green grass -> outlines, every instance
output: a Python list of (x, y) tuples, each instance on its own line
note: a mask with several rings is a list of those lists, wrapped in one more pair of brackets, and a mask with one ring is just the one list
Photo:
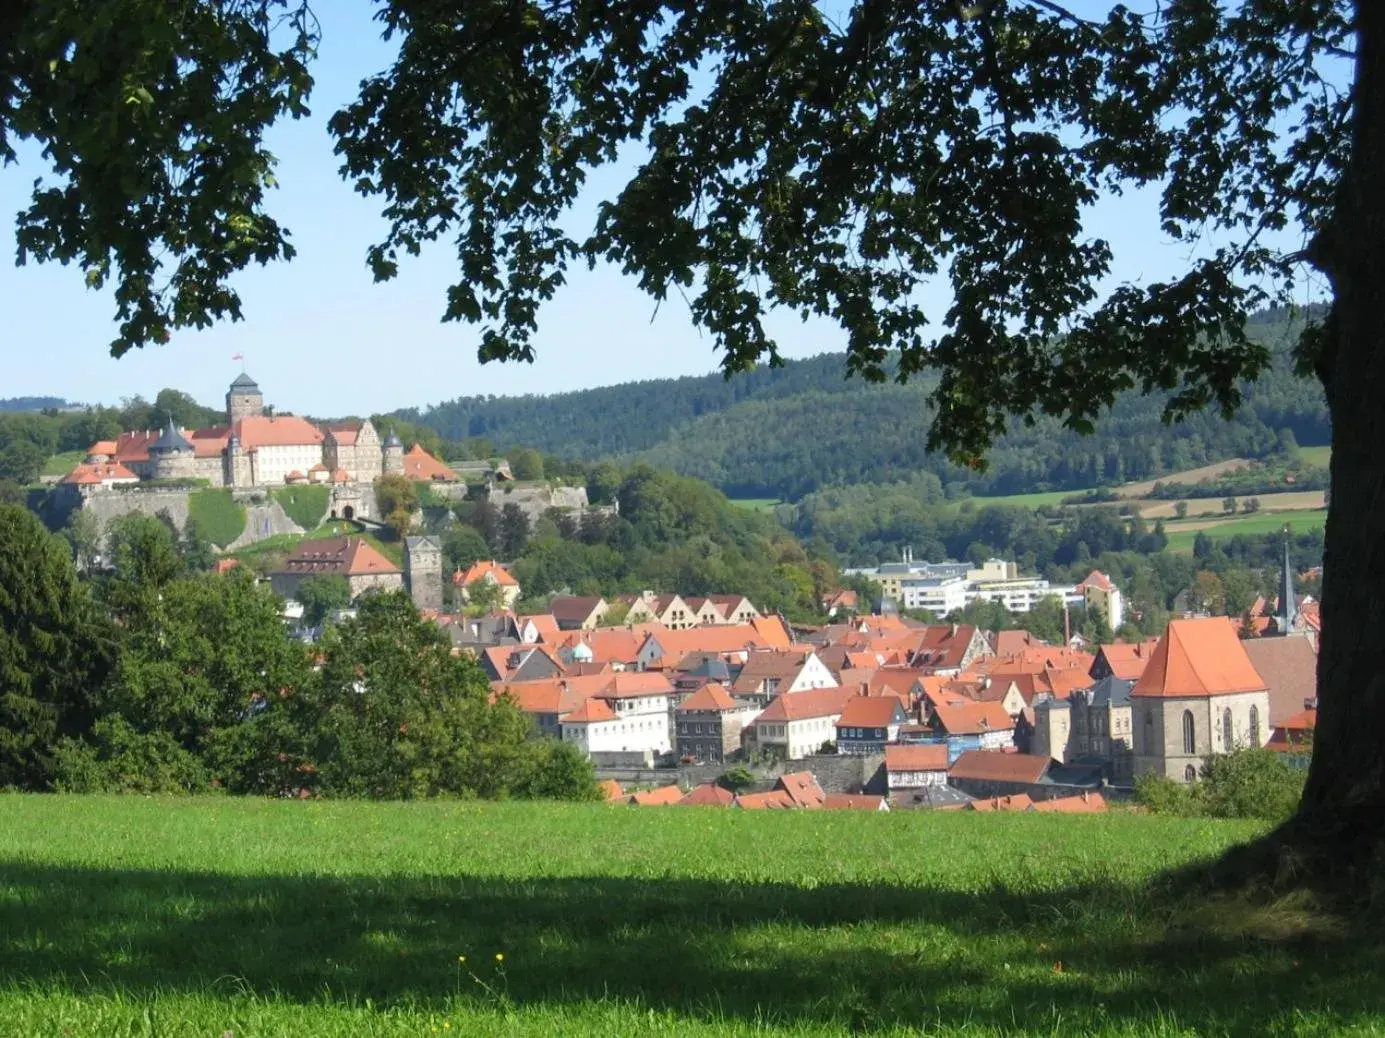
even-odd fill
[(1255, 825), (1120, 814), (1095, 817), (832, 813), (748, 813), (711, 809), (440, 803), (386, 804), (0, 796), (0, 1035), (493, 1035), (532, 1036), (933, 1034), (938, 1035), (1366, 1035), (1385, 1030), (1385, 986), (1379, 983), (1380, 946), (1355, 936), (1303, 941), (1250, 936), (1240, 919), (1211, 918), (1153, 891), (1151, 878), (1259, 833)]
[(1238, 535), (1250, 535), (1278, 533), (1287, 525), (1293, 533), (1304, 533), (1322, 529), (1325, 523), (1327, 512), (1323, 510), (1299, 510), (1274, 513), (1262, 512), (1247, 516), (1239, 516), (1200, 531), (1181, 529), (1176, 521), (1166, 521), (1168, 544), (1166, 550), (1177, 552), (1191, 552), (1198, 533), (1204, 533), (1213, 540), (1225, 539)]
[(231, 544), (244, 532), (247, 518), (246, 507), (233, 500), (230, 489), (205, 489), (191, 493), (188, 500), (189, 518), (196, 523), (200, 534), (213, 544), (223, 548)]
[(733, 499), (729, 502), (736, 506), (755, 511), (771, 512), (776, 507), (786, 502), (779, 499), (760, 498), (756, 499)]
[(321, 524), (327, 513), (331, 490), (327, 486), (304, 485), (284, 487), (273, 491), (273, 497), (280, 505), (291, 520), (305, 530), (312, 530)]
[(1330, 463), (1332, 447), (1328, 446), (1317, 446), (1309, 447), (1299, 446), (1298, 451), (1298, 457), (1306, 464), (1321, 467), (1328, 467)]
[(86, 456), (86, 450), (78, 450), (58, 453), (50, 456), (44, 464), (41, 472), (41, 476), (64, 476), (79, 464), (83, 462)]

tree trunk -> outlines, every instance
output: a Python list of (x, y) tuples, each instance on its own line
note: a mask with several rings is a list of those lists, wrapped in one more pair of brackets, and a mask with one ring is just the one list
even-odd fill
[(1325, 236), (1322, 261), (1334, 288), (1333, 326), (1320, 368), (1333, 425), (1330, 504), (1326, 527), (1318, 673), (1319, 707), (1313, 757), (1302, 807), (1284, 835), (1316, 859), (1338, 861), (1348, 869), (1368, 866), (1385, 841), (1385, 2), (1358, 0), (1355, 13), (1358, 30), (1352, 149), (1332, 225)]

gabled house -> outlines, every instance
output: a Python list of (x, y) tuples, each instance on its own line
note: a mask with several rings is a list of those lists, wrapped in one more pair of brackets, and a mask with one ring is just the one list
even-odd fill
[(721, 763), (739, 754), (742, 746), (742, 731), (759, 713), (759, 707), (734, 699), (720, 683), (708, 682), (685, 698), (675, 709), (676, 727), (676, 751), (679, 757), (710, 763)]
[(703, 597), (685, 597), (684, 601), (695, 625), (706, 626), (723, 624), (727, 622), (716, 603), (712, 599)]
[(1254, 667), (1230, 620), (1224, 616), (1171, 621), (1140, 679), (1132, 689), (1134, 737), (1134, 775), (1155, 773), (1180, 781), (1195, 781), (1204, 758), (1239, 748), (1263, 746), (1268, 741), (1270, 706), (1266, 682)]
[(846, 702), (835, 725), (837, 752), (846, 755), (863, 755), (883, 752), (887, 744), (898, 741), (900, 727), (910, 719), (896, 695), (881, 696), (855, 696)]
[[(531, 717), (542, 734), (555, 738), (563, 738), (562, 721), (584, 704), (585, 697), (565, 680), (554, 680), (521, 682), (495, 685), (495, 697), (507, 696), (518, 708)], [(584, 722), (588, 724), (602, 724), (601, 720), (594, 719)], [(616, 719), (613, 712), (608, 720)], [(575, 724), (585, 723), (578, 720)]]
[(759, 618), (751, 623), (708, 627), (696, 627), (674, 631), (650, 626), (636, 656), (636, 665), (641, 668), (665, 667), (670, 669), (690, 653), (715, 653), (742, 663), (753, 649), (789, 648), (791, 641), (789, 633), (777, 618)]
[(563, 665), (544, 647), (532, 646), (503, 645), (488, 647), (480, 653), (479, 663), (492, 681), (516, 682), (539, 681), (560, 677), (565, 673)]
[(822, 605), (829, 618), (833, 618), (841, 614), (854, 614), (859, 611), (859, 594), (853, 589), (842, 589), (823, 597)]
[(1109, 676), (1132, 682), (1139, 679), (1158, 645), (1158, 639), (1149, 639), (1143, 642), (1129, 643), (1115, 643), (1099, 646), (1089, 670), (1089, 675), (1095, 682)]
[(681, 803), (684, 796), (683, 791), (676, 785), (667, 785), (650, 790), (638, 792), (629, 797), (628, 803), (633, 806), (667, 806)]
[(888, 788), (890, 792), (946, 786), (949, 763), (947, 746), (941, 743), (932, 744), (889, 745), (884, 748), (884, 763)]
[(945, 740), (949, 750), (950, 759), (954, 760), (967, 751), (978, 750), (1002, 750), (1014, 747), (1016, 722), (999, 702), (978, 702), (962, 699), (943, 699), (933, 704), (930, 716), (925, 720), (936, 736)]
[(729, 790), (713, 782), (697, 785), (678, 801), (683, 806), (705, 806), (730, 807), (735, 803), (736, 795)]
[(550, 612), (554, 617), (559, 629), (565, 631), (594, 629), (609, 608), (605, 600), (599, 596), (555, 596), (550, 603)]
[(454, 572), (452, 580), (463, 601), (470, 601), (472, 588), (480, 583), (498, 588), (502, 607), (507, 610), (513, 608), (515, 602), (521, 595), (521, 585), (507, 569), (493, 560), (476, 562), (464, 572), (460, 570)]
[(727, 624), (742, 624), (749, 623), (761, 615), (749, 599), (742, 595), (728, 594), (714, 594), (707, 596), (715, 605), (723, 618), (723, 622)]
[(954, 675), (972, 667), (977, 661), (993, 656), (994, 651), (982, 632), (972, 624), (929, 625), (920, 632), (913, 632), (914, 647), (909, 662), (911, 666), (931, 674)]
[(1316, 720), (1316, 700), (1309, 700), (1301, 712), (1282, 719), (1273, 729), (1266, 748), (1286, 755), (1297, 767), (1306, 768), (1311, 757)]
[(622, 595), (615, 600), (627, 606), (626, 624), (646, 623), (658, 623), (672, 630), (683, 630), (698, 624), (693, 612), (678, 594), (656, 594), (650, 590), (638, 595)]
[(301, 580), (314, 575), (340, 575), (346, 578), (353, 600), (367, 590), (398, 590), (404, 588), (403, 570), (361, 537), (341, 537), (299, 542), (280, 568), (270, 573), (271, 588), (283, 598), (295, 598)]
[(755, 749), (788, 760), (797, 760), (817, 752), (835, 737), (835, 726), (847, 701), (852, 695), (850, 690), (837, 688), (779, 694), (755, 719), (752, 727)]
[(812, 649), (802, 650), (761, 650), (749, 652), (730, 688), (737, 696), (754, 699), (764, 705), (777, 694), (837, 687), (837, 679)]

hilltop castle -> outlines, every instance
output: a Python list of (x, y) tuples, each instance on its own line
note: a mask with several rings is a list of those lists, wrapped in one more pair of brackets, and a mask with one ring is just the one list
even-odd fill
[(417, 445), (408, 454), (393, 431), (383, 441), (369, 419), (316, 424), (298, 416), (265, 414), (263, 395), (256, 383), (244, 372), (231, 383), (226, 398), (226, 424), (202, 429), (179, 429), (170, 420), (162, 430), (123, 433), (117, 440), (96, 442), (83, 462), (63, 481), (91, 488), (158, 480), (204, 480), (213, 487), (247, 488), (302, 483), (340, 484), (371, 483), (384, 475), (397, 474), (433, 482), (456, 482), (457, 474)]

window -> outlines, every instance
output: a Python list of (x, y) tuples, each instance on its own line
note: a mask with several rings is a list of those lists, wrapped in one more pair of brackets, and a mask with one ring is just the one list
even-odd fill
[(1195, 781), (1197, 777), (1196, 768), (1192, 765), (1188, 765), (1185, 769), (1185, 781), (1190, 782)]
[(1231, 709), (1225, 708), (1223, 716), (1223, 735), (1224, 749), (1230, 752), (1234, 747), (1234, 735)]
[(1260, 720), (1258, 708), (1252, 704), (1249, 714), (1249, 726), (1250, 742), (1252, 747), (1259, 747), (1261, 743)]
[(1196, 754), (1196, 746), (1195, 723), (1192, 711), (1184, 711), (1183, 718), (1183, 732), (1184, 754), (1191, 755)]

